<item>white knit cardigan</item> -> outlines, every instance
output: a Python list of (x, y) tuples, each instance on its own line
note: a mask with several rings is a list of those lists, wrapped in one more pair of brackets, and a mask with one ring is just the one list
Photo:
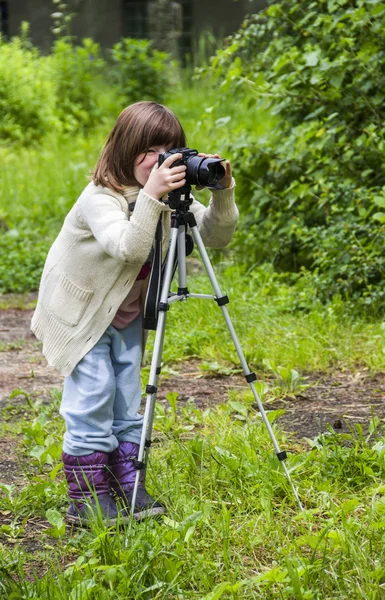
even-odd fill
[[(162, 202), (150, 197), (137, 187), (126, 188), (124, 195), (107, 188), (90, 183), (85, 189), (65, 219), (63, 226), (48, 254), (41, 279), (37, 306), (32, 319), (31, 329), (39, 340), (43, 341), (43, 352), (49, 364), (65, 375), (69, 375), (80, 360), (97, 342), (111, 322), (118, 308), (130, 290), (140, 270), (150, 253), (160, 215), (163, 221), (163, 253), (167, 250), (170, 232), (170, 209)], [(213, 247), (223, 247), (229, 242), (233, 234), (238, 216), (238, 212), (234, 200), (234, 180), (230, 188), (213, 192), (208, 208), (194, 199), (190, 209), (194, 213), (198, 228), (205, 245)], [(132, 202), (136, 202), (133, 212), (128, 208)]]

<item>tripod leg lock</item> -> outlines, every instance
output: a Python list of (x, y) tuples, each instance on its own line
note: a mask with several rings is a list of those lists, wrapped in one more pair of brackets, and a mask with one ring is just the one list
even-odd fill
[(248, 373), (250, 374), (245, 375), (245, 378), (248, 383), (252, 383), (252, 382), (256, 381), (257, 378), (255, 373), (254, 372)]
[(278, 456), (279, 461), (283, 461), (286, 460), (287, 456), (287, 455), (286, 451), (279, 451), (281, 452), (277, 453), (277, 458)]
[(149, 384), (146, 387), (146, 393), (149, 394), (155, 394), (157, 391), (157, 387)]
[(134, 466), (136, 470), (144, 470), (146, 469), (146, 465), (145, 462), (135, 459), (133, 462)]
[(160, 302), (158, 306), (159, 311), (166, 312), (168, 311), (170, 307), (168, 303)]
[(183, 220), (185, 224), (190, 226), (190, 228), (196, 226), (197, 226), (196, 220), (194, 215), (192, 212), (188, 212), (183, 215)]
[(218, 306), (222, 306), (229, 303), (229, 299), (227, 295), (226, 295), (219, 298), (215, 298), (216, 303), (217, 301)]

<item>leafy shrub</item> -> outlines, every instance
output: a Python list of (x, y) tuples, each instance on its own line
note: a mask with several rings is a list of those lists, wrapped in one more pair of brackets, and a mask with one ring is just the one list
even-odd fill
[(50, 59), (52, 74), (56, 88), (56, 112), (64, 127), (64, 131), (72, 131), (80, 127), (87, 129), (99, 121), (102, 116), (99, 101), (101, 93), (102, 80), (101, 76), (106, 65), (100, 54), (100, 46), (90, 39), (84, 39), (80, 46), (73, 46), (67, 38), (61, 38), (55, 41)]
[(170, 64), (166, 54), (152, 49), (149, 41), (125, 39), (115, 45), (112, 51), (113, 68), (112, 73), (108, 73), (107, 64), (101, 56), (99, 45), (90, 39), (85, 39), (78, 45), (74, 45), (68, 37), (61, 37), (54, 42), (51, 54), (45, 58), (27, 41), (28, 25), (25, 24), (21, 37), (14, 38), (8, 43), (0, 39), (0, 138), (27, 143), (41, 139), (49, 130), (71, 133), (80, 129), (85, 131), (121, 110), (122, 105), (144, 98), (162, 101), (168, 84), (168, 71)]
[(51, 54), (47, 57), (41, 56), (36, 48), (27, 42), (28, 25), (24, 24), (21, 37), (15, 37), (8, 43), (0, 39), (0, 138), (6, 141), (19, 141), (25, 143), (40, 140), (48, 131), (57, 131), (72, 132), (80, 128), (85, 129), (92, 127), (103, 117), (100, 100), (104, 90), (108, 87), (100, 77), (106, 65), (100, 54), (99, 45), (89, 39), (84, 39), (80, 46), (73, 46), (67, 38), (62, 38), (55, 41)]
[(29, 47), (25, 40), (28, 28), (23, 26), (23, 37), (16, 37), (8, 44), (0, 36), (0, 140), (7, 143), (15, 141), (29, 142), (40, 139), (48, 130), (57, 125), (57, 120), (54, 113), (55, 107), (55, 93), (54, 86), (49, 73), (49, 67), (45, 58), (40, 56), (36, 49)]
[(113, 66), (112, 75), (113, 81), (117, 86), (122, 97), (123, 104), (127, 104), (145, 99), (162, 102), (169, 82), (169, 72), (172, 67), (170, 62), (166, 53), (153, 49), (150, 41), (125, 38), (113, 46), (112, 53)]
[(366, 0), (325, 0), (302, 3), (296, 0), (282, 0), (247, 21), (226, 47), (213, 58), (210, 73), (221, 82), (223, 95), (245, 94), (256, 111), (267, 108), (278, 117), (277, 125), (270, 133), (258, 139), (248, 127), (231, 148), (234, 158), (243, 222), (237, 237), (238, 245), (251, 261), (271, 260), (279, 271), (297, 271), (304, 267), (313, 270), (320, 295), (324, 300), (337, 293), (355, 302), (382, 303), (385, 298), (384, 257), (385, 214), (377, 209), (385, 206), (385, 40), (382, 33), (385, 26), (385, 4)]

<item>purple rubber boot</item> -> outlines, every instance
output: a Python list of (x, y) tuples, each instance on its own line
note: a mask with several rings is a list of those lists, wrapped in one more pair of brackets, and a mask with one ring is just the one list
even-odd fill
[[(127, 516), (131, 514), (132, 500), (133, 493), (137, 469), (135, 467), (135, 461), (138, 455), (139, 445), (131, 442), (121, 442), (118, 448), (110, 454), (110, 486), (119, 501), (119, 498), (126, 509)], [(133, 516), (138, 521), (147, 517), (160, 515), (165, 512), (165, 507), (160, 503), (154, 500), (147, 492), (144, 485), (144, 477), (145, 471), (141, 470)]]
[(109, 482), (109, 469), (108, 465), (110, 454), (103, 452), (97, 452), (84, 456), (73, 456), (63, 452), (62, 457), (68, 488), (70, 503), (66, 517), (67, 521), (83, 525), (89, 525), (91, 521), (101, 518), (104, 524), (113, 525), (116, 521), (118, 513), (114, 498), (110, 495)]

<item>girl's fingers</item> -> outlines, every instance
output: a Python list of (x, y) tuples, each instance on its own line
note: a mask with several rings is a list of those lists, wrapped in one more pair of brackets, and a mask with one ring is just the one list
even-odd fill
[(204, 157), (207, 158), (221, 158), (220, 155), (216, 153), (214, 154), (199, 153), (198, 156)]
[(170, 185), (170, 189), (176, 189), (183, 186), (186, 182), (185, 178), (184, 180), (183, 178), (182, 180), (175, 182), (174, 183)]
[[(186, 167), (185, 165), (181, 165), (174, 167), (167, 166), (165, 161), (160, 167), (166, 175), (172, 175), (184, 173), (186, 172)], [(164, 165), (164, 170), (163, 168)]]
[(171, 167), (171, 165), (179, 159), (182, 158), (182, 154), (176, 154), (170, 156), (163, 162), (161, 166), (167, 167)]
[(182, 166), (174, 167), (172, 168), (171, 172), (174, 173), (182, 173), (186, 172), (186, 166), (184, 165), (180, 165)]
[(169, 180), (176, 181), (186, 178), (186, 173), (184, 170), (183, 172), (175, 173), (170, 173), (169, 177), (168, 178)]

